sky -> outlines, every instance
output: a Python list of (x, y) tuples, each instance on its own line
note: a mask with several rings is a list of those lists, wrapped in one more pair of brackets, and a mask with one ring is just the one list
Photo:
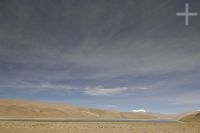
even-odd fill
[(185, 4), (188, 3), (190, 12), (196, 12), (200, 14), (200, 0), (83, 0), (22, 0), (18, 1), (8, 0), (0, 0), (0, 98), (19, 99), (26, 99), (31, 100), (63, 103), (83, 107), (101, 108), (121, 111), (142, 110), (151, 112), (168, 113), (177, 113), (187, 111), (200, 109), (200, 35), (200, 16), (193, 17), (189, 17), (189, 25), (185, 26), (185, 18), (176, 16), (176, 12), (185, 12)]

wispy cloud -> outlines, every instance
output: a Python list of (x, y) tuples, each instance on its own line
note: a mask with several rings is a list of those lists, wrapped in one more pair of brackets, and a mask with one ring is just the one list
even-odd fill
[(120, 95), (127, 94), (134, 91), (135, 90), (147, 90), (147, 88), (144, 89), (143, 87), (139, 88), (124, 87), (114, 88), (106, 88), (99, 86), (97, 87), (90, 87), (85, 89), (84, 92), (86, 94), (92, 96), (107, 96), (116, 95)]
[(20, 83), (13, 83), (4, 85), (0, 85), (0, 88), (12, 88), (10, 89), (14, 88), (18, 90), (18, 91), (22, 90), (31, 91), (37, 92), (44, 91), (67, 91), (67, 92), (75, 90), (79, 90), (80, 88), (73, 86), (69, 85), (59, 84), (43, 83), (35, 83), (24, 82)]
[(137, 112), (135, 113), (143, 112), (147, 112), (147, 111), (143, 109), (139, 109), (137, 110), (131, 110), (131, 112)]
[(86, 88), (84, 92), (85, 94), (93, 96), (104, 96), (117, 95), (127, 91), (128, 90), (130, 90), (126, 87), (116, 88), (106, 88), (100, 87), (97, 87), (93, 88)]

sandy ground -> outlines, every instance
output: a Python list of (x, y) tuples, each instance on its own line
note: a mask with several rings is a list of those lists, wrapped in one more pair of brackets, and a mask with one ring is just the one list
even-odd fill
[(7, 121), (0, 121), (0, 133), (200, 133), (200, 123), (123, 123), (103, 122), (27, 122)]

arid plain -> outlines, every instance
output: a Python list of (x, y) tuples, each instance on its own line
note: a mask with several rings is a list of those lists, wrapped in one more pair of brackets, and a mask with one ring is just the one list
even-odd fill
[(200, 133), (200, 124), (198, 123), (120, 123), (116, 122), (116, 123), (95, 122), (89, 123), (91, 122), (82, 122), (84, 123), (78, 122), (72, 123), (64, 122), (11, 122), (1, 121), (0, 124), (0, 129), (1, 133), (95, 133), (146, 133)]
[[(0, 132), (3, 133), (95, 133), (156, 133), (200, 133), (200, 112), (195, 112), (187, 113), (179, 115), (175, 115), (169, 116), (151, 113), (139, 113), (121, 112), (109, 111), (105, 110), (93, 109), (80, 108), (71, 106), (55, 104), (39, 103), (32, 102), (28, 101), (4, 100), (0, 100), (0, 118), (1, 116), (0, 125)], [(102, 120), (119, 119), (135, 119), (170, 119), (177, 120), (177, 122), (103, 122), (97, 120)], [(76, 120), (82, 119), (83, 120), (96, 120), (92, 122), (83, 122), (75, 121), (77, 122), (48, 121), (48, 119), (71, 119), (73, 118)], [(42, 115), (45, 121), (40, 121)], [(31, 119), (37, 119), (37, 121), (31, 121)], [(21, 119), (29, 119), (27, 121)], [(14, 118), (16, 120), (10, 120)]]

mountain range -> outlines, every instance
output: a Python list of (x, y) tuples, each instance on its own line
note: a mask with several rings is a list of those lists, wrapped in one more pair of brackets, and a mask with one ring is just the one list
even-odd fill
[(188, 122), (191, 121), (199, 121), (200, 123), (200, 113), (198, 112), (191, 112), (173, 115), (168, 115), (149, 112), (121, 112), (108, 110), (91, 108), (83, 108), (70, 105), (69, 105), (54, 103), (36, 102), (24, 100), (16, 100), (4, 99), (0, 99), (0, 118), (28, 118), (59, 119), (96, 119), (94, 120), (103, 119), (170, 119), (179, 120)]

